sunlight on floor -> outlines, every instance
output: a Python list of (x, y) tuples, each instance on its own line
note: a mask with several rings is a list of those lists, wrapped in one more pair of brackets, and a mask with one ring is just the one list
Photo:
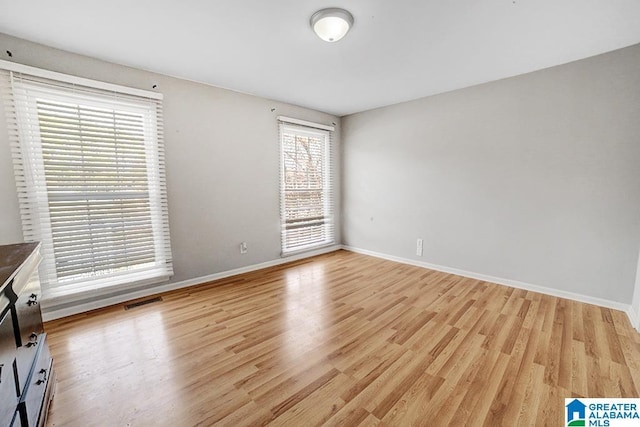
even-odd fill
[(327, 305), (325, 272), (324, 265), (304, 265), (286, 272), (285, 281), (286, 290), (285, 297), (285, 305), (286, 315), (284, 319), (286, 331), (283, 335), (283, 345), (287, 350), (286, 355), (293, 360), (298, 358), (316, 345), (318, 341), (322, 341), (326, 333), (326, 319), (327, 309), (323, 306)]
[[(181, 406), (181, 395), (177, 392), (181, 378), (175, 378), (176, 371), (172, 369), (173, 359), (171, 348), (167, 341), (162, 313), (158, 312), (141, 312), (115, 323), (94, 323), (86, 330), (76, 334), (66, 344), (70, 364), (74, 365), (76, 370), (83, 373), (95, 384), (90, 388), (86, 388), (81, 404), (86, 407), (111, 407), (114, 425), (126, 425), (126, 420), (131, 418), (132, 412), (145, 411), (151, 401), (165, 402), (169, 405)], [(127, 390), (135, 397), (127, 406), (119, 408), (122, 390)], [(96, 394), (85, 393), (92, 389)], [(159, 399), (158, 390), (163, 390)], [(101, 351), (93, 351), (97, 347)]]

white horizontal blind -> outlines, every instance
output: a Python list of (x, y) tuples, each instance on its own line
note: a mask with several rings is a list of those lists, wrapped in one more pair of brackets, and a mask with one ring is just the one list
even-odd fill
[(332, 131), (291, 123), (280, 119), (281, 168), (280, 173), (281, 225), (282, 253), (286, 254), (335, 243), (335, 233), (332, 166)]
[(125, 284), (163, 280), (172, 274), (165, 181), (161, 99), (144, 97), (92, 88), (11, 71), (2, 71), (2, 87), (13, 155), (25, 240), (42, 242), (45, 271), (42, 280), (46, 295), (54, 297)]

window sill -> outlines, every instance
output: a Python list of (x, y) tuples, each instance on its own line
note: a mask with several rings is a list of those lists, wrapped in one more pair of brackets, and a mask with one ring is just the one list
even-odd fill
[(325, 243), (311, 245), (289, 251), (282, 251), (281, 256), (283, 258), (294, 256), (305, 253), (323, 249), (329, 247), (335, 246), (336, 244), (334, 240), (329, 242), (323, 242)]
[(134, 275), (124, 283), (110, 285), (97, 288), (93, 285), (85, 286), (72, 286), (62, 287), (58, 289), (51, 289), (43, 290), (43, 308), (62, 306), (85, 301), (95, 300), (123, 293), (132, 291), (152, 285), (168, 281), (171, 277), (171, 274), (165, 273), (158, 273), (154, 274), (148, 271)]

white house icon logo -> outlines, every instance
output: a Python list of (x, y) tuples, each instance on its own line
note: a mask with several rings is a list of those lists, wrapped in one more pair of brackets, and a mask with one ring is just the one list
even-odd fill
[(567, 411), (567, 426), (585, 426), (585, 422), (586, 418), (585, 413), (586, 405), (578, 399), (575, 399), (566, 405)]

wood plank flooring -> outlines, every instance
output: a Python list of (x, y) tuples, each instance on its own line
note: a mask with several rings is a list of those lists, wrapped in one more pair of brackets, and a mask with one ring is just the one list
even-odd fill
[(425, 425), (488, 425), (561, 425), (564, 421), (564, 397), (638, 397), (640, 388), (640, 338), (622, 312), (383, 260), (344, 251), (337, 252), (162, 295), (163, 301), (125, 311), (121, 305), (46, 323), (59, 381), (48, 421), (49, 426), (131, 426), (288, 425), (292, 426)]

